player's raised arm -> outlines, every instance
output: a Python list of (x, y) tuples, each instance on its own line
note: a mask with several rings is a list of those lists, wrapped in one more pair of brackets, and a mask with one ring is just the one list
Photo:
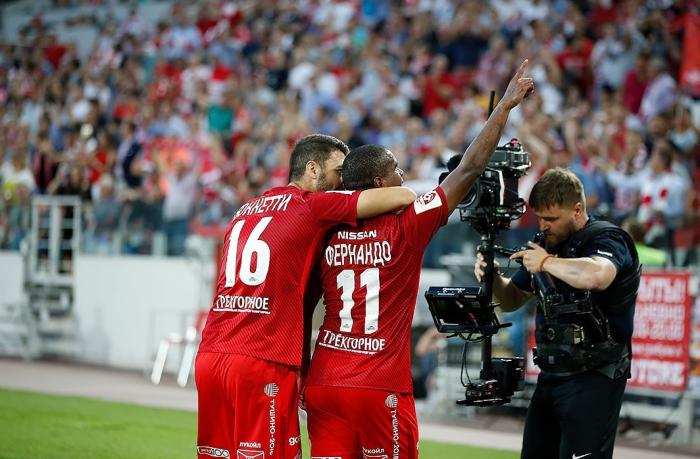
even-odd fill
[(393, 186), (391, 187), (368, 189), (361, 192), (357, 204), (357, 218), (362, 219), (371, 218), (382, 214), (399, 211), (406, 207), (415, 201), (417, 197), (416, 193), (411, 189), (401, 186)]
[(497, 145), (511, 109), (520, 104), (525, 97), (534, 90), (534, 82), (532, 78), (523, 77), (528, 61), (524, 60), (512, 78), (502, 98), (491, 114), (486, 124), (479, 134), (466, 150), (458, 166), (446, 177), (441, 186), (446, 195), (449, 211), (453, 211), (485, 169)]

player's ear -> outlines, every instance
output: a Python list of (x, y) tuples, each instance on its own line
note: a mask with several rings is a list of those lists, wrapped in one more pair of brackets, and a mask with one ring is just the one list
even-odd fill
[(383, 187), (384, 181), (381, 177), (375, 177), (373, 180), (373, 184), (375, 188), (379, 188)]
[(310, 177), (310, 178), (315, 179), (319, 176), (320, 170), (319, 164), (312, 160), (311, 160), (306, 163), (305, 174)]

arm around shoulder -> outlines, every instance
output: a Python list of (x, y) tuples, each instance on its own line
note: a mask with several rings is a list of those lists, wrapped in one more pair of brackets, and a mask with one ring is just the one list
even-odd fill
[(357, 218), (362, 219), (371, 218), (382, 214), (399, 211), (403, 209), (415, 201), (417, 197), (416, 193), (412, 190), (406, 187), (400, 186), (368, 189), (361, 192), (357, 202)]

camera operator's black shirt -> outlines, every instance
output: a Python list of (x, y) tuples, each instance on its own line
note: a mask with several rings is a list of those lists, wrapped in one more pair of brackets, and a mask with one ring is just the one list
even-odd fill
[[(635, 269), (634, 261), (623, 236), (607, 230), (599, 236), (590, 238), (586, 245), (579, 249), (578, 257), (601, 257), (609, 259), (616, 266), (618, 277), (622, 272)], [(610, 312), (609, 305), (597, 303), (609, 321), (611, 333), (616, 342), (621, 343), (630, 342), (633, 333), (634, 303), (616, 313)], [(531, 275), (525, 268), (521, 267), (514, 275), (511, 280), (515, 286), (524, 291), (533, 292), (533, 281)], [(541, 323), (544, 317), (539, 307), (537, 313), (537, 325)], [(562, 282), (557, 282), (558, 287), (567, 285)], [(586, 225), (594, 220), (590, 217)], [(605, 295), (596, 295), (600, 298)]]

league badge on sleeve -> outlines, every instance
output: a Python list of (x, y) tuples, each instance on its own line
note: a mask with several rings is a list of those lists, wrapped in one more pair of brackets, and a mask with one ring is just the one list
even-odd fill
[(418, 198), (414, 203), (414, 207), (416, 214), (419, 214), (426, 211), (433, 209), (439, 208), (443, 205), (440, 196), (440, 195), (434, 190)]

